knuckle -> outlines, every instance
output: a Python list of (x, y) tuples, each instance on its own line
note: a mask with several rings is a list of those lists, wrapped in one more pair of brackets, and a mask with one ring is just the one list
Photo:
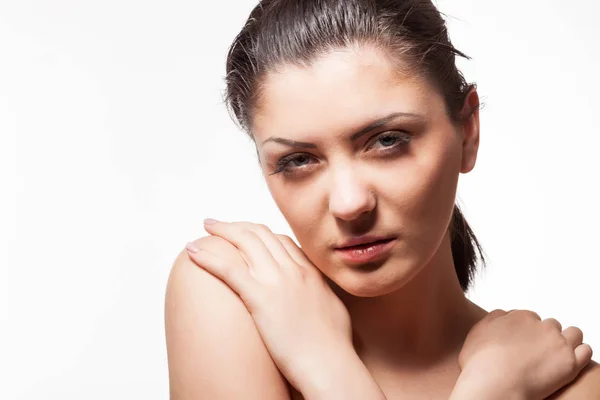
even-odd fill
[(250, 240), (254, 239), (258, 236), (256, 232), (250, 229), (241, 229), (239, 233), (241, 241), (242, 240)]
[(574, 334), (576, 334), (581, 337), (583, 337), (583, 331), (578, 327), (574, 326), (570, 327), (570, 328)]
[(497, 309), (490, 311), (484, 318), (479, 321), (477, 325), (483, 325), (487, 323), (491, 323), (496, 319), (500, 317), (506, 316), (508, 313), (505, 311), (500, 309)]
[(254, 238), (268, 235), (272, 233), (270, 229), (266, 225), (262, 224), (255, 223), (249, 222), (239, 222), (238, 225), (238, 229), (240, 229), (240, 234), (244, 235), (247, 238), (254, 237)]
[(206, 250), (213, 251), (223, 249), (229, 246), (233, 247), (229, 242), (222, 238), (217, 236), (208, 235), (195, 240), (193, 243), (199, 248)]
[(277, 234), (279, 235), (276, 235), (280, 241), (288, 245), (292, 245), (295, 246), (295, 243), (289, 236), (285, 235)]
[(529, 317), (536, 320), (541, 321), (541, 316), (537, 313), (533, 311), (528, 311), (528, 313)]
[(218, 256), (222, 259), (227, 261), (234, 262), (242, 261), (239, 250), (231, 243), (225, 239), (220, 237), (216, 236), (209, 235), (198, 239), (193, 242), (198, 248), (206, 250)]
[(535, 312), (530, 310), (517, 310), (513, 313), (517, 316), (524, 319), (535, 320), (541, 320), (540, 316)]
[(272, 233), (269, 227), (264, 224), (260, 223), (262, 224), (254, 224), (255, 229), (260, 232), (267, 233)]
[(552, 318), (550, 318), (543, 321), (542, 322), (542, 326), (546, 331), (550, 332), (554, 332), (558, 333), (558, 329), (556, 328), (560, 327), (560, 323), (556, 320)]

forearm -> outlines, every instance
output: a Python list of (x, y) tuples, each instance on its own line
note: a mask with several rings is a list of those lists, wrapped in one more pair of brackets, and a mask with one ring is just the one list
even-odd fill
[(505, 380), (495, 382), (480, 372), (474, 371), (463, 371), (459, 377), (449, 399), (450, 400), (478, 400), (482, 399), (491, 400), (528, 400), (523, 391), (520, 390)]
[(306, 400), (319, 400), (323, 399), (332, 400), (362, 400), (366, 399), (373, 400), (386, 400), (386, 397), (364, 364), (353, 350), (343, 353), (339, 353), (335, 356), (320, 362), (318, 368), (312, 368), (311, 371), (305, 371), (304, 376), (299, 382), (297, 388)]
[[(306, 400), (319, 400), (323, 399), (332, 400), (361, 400), (365, 399), (376, 400), (386, 400), (385, 395), (361, 360), (355, 352), (339, 352), (336, 357), (331, 357), (310, 368), (305, 368), (296, 386)], [(490, 379), (486, 374), (479, 371), (463, 371), (460, 376), (448, 400), (529, 400), (524, 392), (507, 380)]]

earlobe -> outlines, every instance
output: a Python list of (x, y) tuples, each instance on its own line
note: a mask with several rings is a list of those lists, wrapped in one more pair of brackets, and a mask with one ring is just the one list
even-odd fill
[(468, 93), (465, 99), (461, 115), (462, 117), (461, 127), (464, 133), (463, 141), (461, 169), (461, 173), (468, 173), (474, 168), (476, 161), (478, 151), (480, 132), (479, 109), (480, 105), (479, 98), (476, 88), (474, 86)]

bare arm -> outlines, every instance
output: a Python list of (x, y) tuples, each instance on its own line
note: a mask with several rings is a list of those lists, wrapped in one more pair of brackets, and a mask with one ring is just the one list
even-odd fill
[(578, 376), (574, 381), (548, 398), (548, 400), (577, 400), (581, 399), (598, 400), (600, 399), (600, 364), (592, 361)]
[[(245, 305), (229, 287), (192, 261), (186, 251), (182, 251), (174, 264), (167, 288), (166, 309), (166, 326), (171, 392), (171, 399), (178, 400), (205, 398), (234, 399), (289, 399), (286, 382), (275, 365)], [(338, 365), (320, 365), (308, 371), (300, 386), (305, 397), (310, 399), (359, 398), (386, 399), (360, 360), (353, 352), (341, 352), (323, 359), (335, 361)], [(460, 381), (465, 383), (456, 389), (454, 398), (462, 400), (482, 397), (473, 397), (473, 386), (489, 399), (492, 394), (504, 399), (507, 392), (481, 382), (479, 376), (463, 376)], [(216, 250), (227, 263), (237, 264), (244, 263), (237, 248), (222, 238), (211, 236), (197, 240), (197, 244)], [(594, 393), (592, 386), (579, 384), (568, 393)], [(341, 354), (351, 355), (345, 358)]]
[[(285, 400), (289, 399), (287, 384), (274, 364), (255, 327), (252, 318), (239, 298), (228, 286), (195, 264), (184, 249), (174, 262), (167, 286), (165, 306), (165, 319), (171, 400), (187, 400), (210, 399)], [(210, 246), (231, 246), (233, 251), (225, 251), (233, 257), (238, 256), (238, 251), (230, 244), (218, 238), (205, 237)]]

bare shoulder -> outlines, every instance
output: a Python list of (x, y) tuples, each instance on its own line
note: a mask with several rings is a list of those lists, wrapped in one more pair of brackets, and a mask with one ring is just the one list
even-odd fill
[(577, 377), (573, 382), (551, 396), (548, 400), (600, 400), (600, 366), (597, 362), (591, 361), (588, 365)]
[[(167, 285), (165, 303), (165, 323), (171, 400), (182, 400), (203, 398), (288, 400), (287, 383), (273, 362), (261, 339), (252, 319), (239, 297), (224, 283), (196, 265), (188, 256), (184, 248), (174, 261)], [(238, 250), (228, 242), (218, 237), (209, 236), (197, 240), (204, 245), (209, 246), (233, 262), (241, 260)]]

